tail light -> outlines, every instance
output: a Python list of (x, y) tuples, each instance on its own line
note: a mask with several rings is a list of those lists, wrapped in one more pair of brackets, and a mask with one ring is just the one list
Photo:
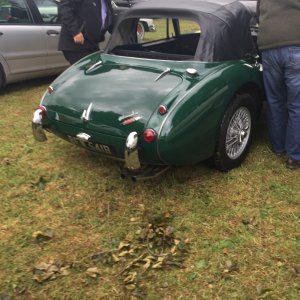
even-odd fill
[(48, 86), (48, 88), (47, 89), (49, 94), (53, 93), (54, 92), (54, 88), (52, 86)]
[(146, 129), (143, 134), (143, 137), (145, 141), (149, 143), (154, 141), (155, 140), (157, 136), (156, 132), (152, 129)]
[(167, 109), (164, 105), (160, 105), (159, 108), (159, 112), (162, 116), (163, 115), (167, 113)]
[(38, 106), (38, 107), (35, 111), (33, 115), (33, 119), (32, 122), (36, 124), (39, 124), (43, 121), (41, 120), (47, 116), (47, 111), (45, 106)]

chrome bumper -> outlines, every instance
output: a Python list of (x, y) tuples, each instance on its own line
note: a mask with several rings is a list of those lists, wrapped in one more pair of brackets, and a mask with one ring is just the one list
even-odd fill
[(128, 136), (126, 140), (125, 151), (124, 155), (125, 159), (125, 168), (131, 171), (135, 171), (141, 169), (141, 164), (139, 159), (138, 150), (138, 136), (137, 132), (131, 132)]
[(43, 142), (47, 140), (47, 138), (44, 130), (42, 126), (42, 111), (41, 109), (37, 109), (34, 113), (33, 115), (32, 124), (32, 131), (34, 138), (38, 141)]
[(123, 179), (127, 178), (131, 178), (132, 181), (144, 180), (153, 178), (158, 176), (164, 172), (169, 169), (169, 166), (142, 166), (139, 158), (138, 147), (138, 134), (135, 132), (131, 132), (128, 136), (126, 140), (125, 153), (125, 163), (123, 167), (120, 167), (121, 175)]
[(43, 142), (47, 140), (47, 139), (44, 129), (43, 129), (41, 124), (37, 124), (32, 122), (32, 131), (34, 138), (38, 141)]

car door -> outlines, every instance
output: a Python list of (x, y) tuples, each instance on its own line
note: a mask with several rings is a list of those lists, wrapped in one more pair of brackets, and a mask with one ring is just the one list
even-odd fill
[(4, 0), (0, 2), (0, 54), (3, 66), (8, 82), (11, 77), (19, 77), (26, 80), (27, 75), (32, 78), (29, 74), (33, 72), (41, 72), (45, 69), (46, 55), (47, 57), (45, 41), (43, 37), (43, 32), (41, 27), (36, 25), (31, 11), (30, 11), (27, 0)]
[(46, 62), (46, 67), (51, 75), (52, 71), (53, 72), (57, 73), (56, 69), (62, 69), (66, 68), (69, 64), (68, 63), (63, 56), (62, 52), (57, 50), (58, 46), (58, 43), (61, 27), (58, 17), (58, 2), (55, 0), (33, 0), (40, 16), (41, 21), (41, 25), (44, 35), (46, 42), (47, 55)]

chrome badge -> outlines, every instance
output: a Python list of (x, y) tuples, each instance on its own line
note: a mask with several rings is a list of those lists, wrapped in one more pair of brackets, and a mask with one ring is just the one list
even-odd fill
[(87, 110), (84, 110), (81, 116), (81, 120), (84, 122), (88, 122), (89, 120), (91, 110), (93, 103), (91, 102), (88, 107)]

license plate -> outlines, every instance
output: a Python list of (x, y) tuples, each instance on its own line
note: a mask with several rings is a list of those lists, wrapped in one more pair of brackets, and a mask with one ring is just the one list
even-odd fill
[(114, 148), (108, 145), (103, 144), (95, 143), (91, 141), (84, 141), (75, 137), (71, 136), (67, 136), (69, 142), (70, 142), (75, 145), (83, 147), (90, 150), (102, 153), (108, 155), (114, 155), (115, 153)]

